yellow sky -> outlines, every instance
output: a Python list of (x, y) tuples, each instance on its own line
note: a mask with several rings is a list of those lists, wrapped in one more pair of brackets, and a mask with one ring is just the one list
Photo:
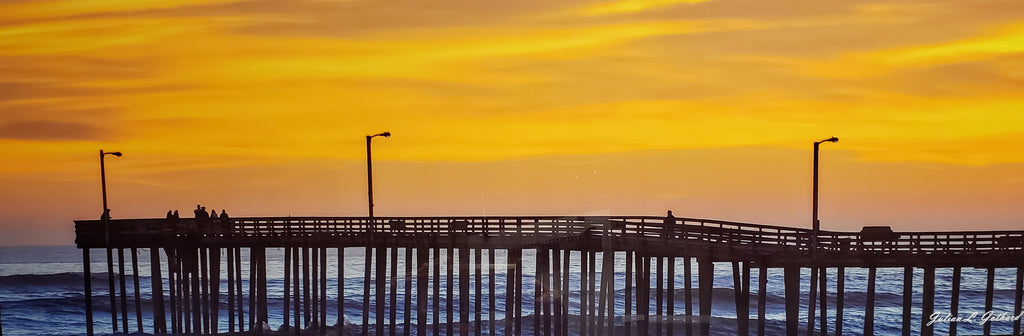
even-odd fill
[(1020, 229), (1024, 220), (1018, 205), (1024, 197), (1024, 3), (1016, 0), (945, 1), (941, 0), (814, 1), (743, 0), (389, 1), (0, 0), (0, 156), (0, 228), (7, 232), (0, 244), (71, 243), (71, 219), (96, 217), (100, 212), (97, 152), (100, 148), (127, 153), (110, 161), (111, 207), (116, 218), (160, 216), (169, 208), (186, 211), (199, 202), (240, 215), (365, 215), (364, 135), (389, 130), (396, 136), (375, 141), (377, 212), (383, 215), (660, 214), (671, 207), (679, 215), (800, 226), (809, 224), (810, 142), (833, 135), (842, 141), (823, 147), (822, 218), (826, 226), (847, 230), (882, 224), (908, 230), (981, 228)]

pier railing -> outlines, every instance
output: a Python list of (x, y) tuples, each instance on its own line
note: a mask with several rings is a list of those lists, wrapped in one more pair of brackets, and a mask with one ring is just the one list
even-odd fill
[[(665, 217), (637, 216), (528, 216), (524, 217), (378, 217), (371, 223), (367, 217), (251, 217), (206, 220), (186, 219), (132, 219), (110, 220), (107, 227), (103, 221), (91, 220), (76, 221), (78, 247), (106, 247), (108, 227), (110, 247), (143, 247), (179, 244), (186, 240), (205, 245), (248, 246), (291, 246), (313, 242), (331, 246), (356, 246), (385, 243), (391, 245), (422, 246), (424, 242), (431, 244), (486, 244), (504, 247), (536, 246), (548, 242), (572, 240), (605, 248), (611, 246), (616, 250), (635, 250), (643, 246), (659, 246), (694, 247), (690, 251), (708, 251), (735, 254), (743, 250), (742, 259), (748, 259), (749, 254), (790, 252), (804, 255), (811, 250), (809, 229), (692, 218), (677, 218), (667, 221)], [(822, 231), (818, 237), (817, 251), (825, 255), (909, 255), (922, 256), (1000, 254), (1024, 252), (1024, 231), (895, 232), (887, 237), (869, 237), (859, 232)], [(686, 249), (673, 249), (681, 254)]]

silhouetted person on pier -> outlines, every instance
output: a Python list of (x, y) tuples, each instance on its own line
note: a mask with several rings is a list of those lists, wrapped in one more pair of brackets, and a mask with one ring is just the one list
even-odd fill
[(668, 210), (665, 218), (663, 222), (663, 227), (664, 233), (663, 237), (670, 238), (674, 238), (677, 230), (676, 223), (677, 225), (676, 218), (673, 214), (671, 210)]
[(222, 220), (225, 220), (229, 218), (227, 212), (226, 214), (226, 210), (222, 209), (221, 213), (219, 218)]
[(172, 215), (174, 219), (180, 219), (178, 210), (174, 210)]
[(210, 215), (209, 215), (211, 219), (219, 219), (219, 217), (215, 210), (211, 210)]
[(168, 210), (166, 216), (167, 219), (173, 219), (173, 214), (171, 210)]

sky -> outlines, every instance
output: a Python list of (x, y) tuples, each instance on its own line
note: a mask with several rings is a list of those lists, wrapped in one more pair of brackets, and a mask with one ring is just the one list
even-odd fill
[(841, 141), (821, 145), (820, 219), (825, 230), (856, 231), (865, 225), (888, 225), (899, 231), (954, 230), (1018, 230), (1024, 227), (1024, 4), (1018, 0), (503, 0), (279, 1), (275, 0), (0, 0), (0, 191), (0, 245), (73, 244), (73, 219), (96, 219), (102, 213), (98, 150), (123, 151), (124, 157), (106, 156), (108, 196), (113, 218), (163, 217), (170, 208), (188, 216), (197, 203), (236, 216), (366, 216), (365, 136), (389, 130), (393, 137), (373, 139), (375, 214), (379, 216), (636, 215), (694, 217), (798, 227), (810, 227), (812, 142), (836, 135)]

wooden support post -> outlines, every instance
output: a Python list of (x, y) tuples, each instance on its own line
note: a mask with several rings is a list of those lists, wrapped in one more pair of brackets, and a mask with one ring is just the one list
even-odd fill
[(521, 336), (523, 331), (522, 328), (522, 310), (523, 306), (522, 302), (523, 296), (523, 274), (522, 249), (514, 249), (515, 289), (515, 311), (515, 336)]
[(418, 266), (416, 273), (417, 278), (416, 283), (416, 290), (417, 306), (416, 310), (417, 316), (417, 336), (427, 336), (427, 324), (428, 300), (427, 302), (429, 287), (429, 250), (424, 244), (416, 249), (417, 255), (416, 259)]
[(828, 318), (827, 303), (827, 267), (822, 266), (818, 268), (819, 274), (819, 299), (820, 303), (819, 306), (820, 312), (819, 316), (820, 320), (820, 334), (826, 334), (828, 330), (827, 325)]
[[(985, 312), (990, 312), (993, 308), (993, 300), (995, 268), (991, 267), (987, 268), (986, 290), (985, 303)], [(984, 323), (983, 334), (987, 336), (991, 335), (991, 323)]]
[(561, 274), (561, 256), (562, 250), (557, 249), (552, 249), (552, 285), (553, 293), (552, 297), (553, 311), (553, 329), (554, 335), (561, 335), (563, 320), (563, 316), (562, 312), (563, 302), (561, 298), (562, 287)]
[(459, 258), (458, 259), (459, 289), (459, 334), (468, 336), (470, 331), (469, 327), (470, 311), (470, 283), (471, 279), (470, 274), (470, 252), (465, 243), (458, 250)]
[(868, 280), (866, 292), (866, 302), (864, 307), (865, 311), (863, 335), (866, 336), (870, 336), (874, 335), (874, 327), (873, 329), (874, 321), (875, 299), (876, 269), (876, 267), (869, 267), (868, 272)]
[(836, 336), (842, 336), (844, 313), (845, 280), (845, 267), (839, 266), (837, 269), (837, 278), (836, 301), (836, 310), (835, 333)]
[(283, 287), (283, 325), (290, 328), (294, 328), (291, 324), (290, 314), (291, 294), (291, 269), (292, 247), (285, 247), (284, 252), (284, 264)]
[(180, 288), (181, 277), (180, 270), (180, 264), (176, 253), (176, 249), (164, 247), (164, 251), (168, 261), (168, 280), (170, 311), (171, 333), (184, 333), (180, 323), (181, 311), (180, 297), (181, 295)]
[(117, 334), (118, 330), (118, 322), (116, 294), (117, 292), (115, 286), (116, 278), (113, 269), (114, 265), (113, 256), (113, 250), (108, 243), (106, 246), (107, 266), (107, 275), (109, 287), (108, 293), (109, 293), (110, 310), (111, 314), (112, 332)]
[(454, 316), (456, 313), (454, 309), (454, 293), (456, 290), (454, 283), (455, 266), (454, 261), (455, 250), (454, 247), (454, 235), (452, 238), (452, 247), (449, 247), (446, 251), (446, 309), (446, 331), (448, 336), (454, 335)]
[[(610, 319), (610, 316), (605, 314), (606, 308), (609, 304), (607, 300), (607, 287), (606, 278), (607, 274), (606, 270), (607, 264), (607, 260), (602, 257), (602, 275), (600, 281), (600, 288), (597, 295), (598, 299), (596, 319), (597, 323), (595, 323), (594, 332), (597, 336), (605, 336), (605, 327), (607, 323), (606, 318)], [(606, 256), (608, 254), (602, 251), (602, 256)], [(593, 282), (599, 281), (595, 279)]]
[(474, 325), (474, 333), (477, 335), (481, 335), (482, 329), (482, 314), (481, 312), (483, 299), (482, 298), (482, 273), (482, 249), (479, 248), (475, 249), (474, 264), (475, 264), (473, 269), (475, 276), (475, 283), (474, 290), (475, 288), (474, 302), (475, 306), (474, 310), (475, 314)]
[(203, 333), (203, 312), (202, 308), (203, 304), (202, 295), (203, 290), (201, 284), (200, 265), (201, 261), (199, 257), (199, 247), (189, 247), (189, 262), (191, 274), (191, 290), (192, 300), (191, 304), (192, 308), (192, 329), (194, 333)]
[(210, 251), (211, 265), (211, 285), (210, 289), (211, 293), (211, 332), (216, 335), (219, 331), (220, 293), (220, 285), (221, 255), (221, 250), (218, 246)]
[[(1024, 268), (1018, 267), (1016, 270), (1016, 277), (1014, 301), (1014, 316), (1021, 316), (1022, 308), (1022, 299), (1024, 299)], [(1014, 322), (1014, 327), (1013, 335), (1021, 335), (1021, 319), (1016, 319)]]
[(588, 329), (589, 325), (588, 321), (589, 315), (588, 302), (589, 304), (588, 295), (589, 288), (587, 285), (589, 281), (588, 278), (590, 274), (588, 270), (589, 266), (589, 259), (586, 251), (580, 251), (580, 282), (579, 286), (580, 290), (580, 314), (579, 318), (580, 322), (579, 327), (581, 336), (589, 336)]
[(733, 261), (732, 263), (734, 299), (735, 303), (735, 310), (737, 322), (737, 335), (747, 335), (743, 330), (746, 325), (741, 307), (742, 303), (743, 293), (741, 282), (741, 269), (738, 261)]
[(667, 322), (667, 335), (675, 335), (675, 330), (674, 328), (676, 323), (675, 314), (675, 280), (676, 276), (675, 272), (676, 260), (675, 256), (668, 257), (667, 270), (667, 314), (669, 318)]
[(633, 260), (634, 252), (626, 250), (625, 255), (625, 270), (624, 309), (625, 307), (624, 316), (624, 334), (627, 336), (631, 336), (632, 333), (633, 317), (632, 313), (634, 304), (633, 301), (633, 281), (635, 269), (633, 266)]
[[(432, 321), (433, 329), (433, 335), (436, 336), (440, 335), (440, 282), (441, 276), (440, 265), (441, 261), (440, 252), (441, 250), (435, 239), (434, 243), (435, 245), (433, 257), (433, 317)], [(507, 310), (512, 305), (506, 305)]]
[(923, 279), (922, 316), (920, 336), (930, 336), (934, 335), (933, 326), (929, 323), (930, 317), (934, 311), (935, 287), (935, 267), (926, 266), (923, 270), (924, 272)]
[(562, 259), (562, 268), (563, 266), (562, 275), (562, 301), (564, 301), (562, 315), (563, 313), (562, 321), (563, 319), (562, 328), (562, 335), (569, 335), (569, 313), (570, 293), (570, 263), (571, 251), (563, 251)]
[(258, 317), (256, 314), (257, 310), (258, 298), (256, 287), (258, 281), (256, 279), (258, 272), (258, 261), (256, 257), (255, 248), (250, 247), (249, 250), (249, 299), (248, 303), (249, 313), (249, 330), (258, 330), (258, 325), (256, 324)]
[(797, 336), (799, 331), (800, 272), (800, 268), (795, 266), (784, 266), (784, 273), (785, 308), (786, 316), (786, 334), (789, 336)]
[(903, 278), (904, 282), (903, 287), (903, 309), (902, 320), (903, 318), (902, 329), (903, 335), (910, 335), (911, 329), (911, 312), (912, 308), (911, 306), (913, 283), (913, 267), (904, 267), (904, 274)]
[[(311, 288), (310, 267), (311, 263), (310, 256), (310, 248), (302, 246), (301, 251), (302, 262), (301, 266), (302, 272), (302, 282), (303, 322), (301, 325), (304, 329), (312, 325), (312, 301)], [(375, 301), (382, 302), (383, 299), (378, 291)], [(381, 332), (376, 335), (383, 336)], [(378, 248), (377, 253), (382, 252)], [(377, 267), (381, 266), (379, 263)]]
[(655, 277), (656, 285), (656, 315), (655, 320), (656, 324), (655, 331), (655, 335), (661, 336), (663, 331), (664, 303), (664, 296), (663, 298), (664, 290), (664, 258), (660, 256), (656, 258), (656, 273)]
[(758, 317), (757, 336), (765, 336), (766, 322), (766, 312), (767, 304), (766, 306), (767, 290), (767, 276), (768, 270), (767, 265), (763, 264), (763, 259), (758, 268), (759, 273), (758, 276)]
[(591, 329), (590, 335), (596, 335), (597, 324), (596, 313), (596, 283), (597, 283), (596, 276), (596, 252), (591, 251), (588, 252), (590, 260), (590, 267), (589, 269), (590, 275), (588, 276), (589, 282), (588, 298), (590, 302), (588, 304), (591, 326), (590, 331)]
[(170, 307), (171, 331), (174, 334), (182, 332), (177, 322), (178, 321), (177, 286), (178, 281), (177, 278), (177, 259), (174, 255), (171, 248), (164, 247), (164, 251), (168, 261), (168, 287)]
[(236, 293), (235, 297), (237, 301), (238, 329), (239, 332), (244, 331), (245, 322), (244, 319), (244, 300), (243, 296), (242, 273), (241, 250), (240, 246), (233, 249), (235, 256), (234, 258), (236, 275), (235, 280), (235, 287)]
[(91, 261), (89, 248), (82, 248), (83, 258), (83, 272), (85, 299), (86, 321), (86, 326), (87, 336), (94, 336), (92, 296), (91, 271)]
[(599, 309), (599, 313), (603, 318), (603, 322), (598, 326), (599, 330), (599, 335), (614, 335), (614, 299), (615, 295), (614, 280), (614, 268), (615, 260), (614, 251), (606, 246), (605, 250), (602, 253), (601, 291)]
[(129, 333), (128, 320), (127, 291), (126, 287), (125, 266), (125, 261), (124, 248), (118, 248), (118, 255), (119, 279), (120, 293), (122, 330), (126, 333)]
[(226, 260), (227, 268), (226, 266), (227, 278), (227, 295), (228, 321), (229, 333), (235, 332), (235, 293), (234, 289), (235, 283), (234, 268), (234, 249), (230, 247), (226, 249)]
[(390, 287), (389, 318), (390, 316), (389, 323), (390, 335), (395, 336), (397, 331), (397, 308), (398, 304), (397, 300), (398, 284), (398, 248), (393, 246), (390, 250)]
[(385, 325), (385, 315), (386, 285), (387, 255), (387, 248), (383, 244), (377, 247), (375, 279), (375, 314), (376, 320), (375, 331), (375, 335), (380, 336), (384, 335)]
[[(345, 278), (344, 269), (345, 261), (344, 252), (345, 248), (342, 246), (337, 247), (337, 260), (336, 264), (337, 268), (337, 291), (338, 295), (337, 310), (337, 321), (336, 326), (340, 332), (345, 325)], [(418, 295), (424, 295), (421, 290)]]
[(603, 308), (599, 303), (599, 310), (603, 310), (603, 314), (599, 311), (599, 315), (603, 315), (602, 323), (597, 326), (599, 335), (614, 335), (615, 291), (615, 279), (614, 275), (615, 271), (615, 253), (610, 245), (605, 245), (602, 256), (600, 300), (604, 301)]
[(210, 312), (209, 289), (209, 278), (208, 255), (207, 249), (201, 247), (199, 250), (199, 273), (200, 285), (199, 296), (200, 300), (202, 333), (206, 334), (210, 334)]
[(496, 325), (495, 306), (496, 302), (495, 297), (495, 287), (497, 266), (496, 263), (496, 250), (492, 248), (488, 249), (489, 253), (488, 284), (488, 297), (489, 305), (488, 309), (489, 327), (489, 335), (496, 335)]
[(179, 311), (179, 328), (186, 333), (192, 332), (190, 294), (190, 282), (191, 269), (189, 262), (188, 249), (181, 247), (176, 250), (176, 254), (179, 258), (178, 263), (178, 269), (179, 275), (178, 279)]
[(139, 280), (138, 252), (136, 247), (132, 247), (130, 251), (133, 271), (132, 275), (134, 288), (134, 303), (136, 312), (137, 330), (140, 333), (144, 333), (142, 317), (142, 311), (141, 294)]
[[(951, 286), (952, 288), (950, 310), (952, 316), (958, 316), (959, 308), (959, 303), (961, 275), (961, 267), (953, 267), (952, 283)], [(949, 336), (956, 336), (957, 332), (957, 321), (950, 321), (949, 332)]]
[(687, 255), (684, 259), (684, 276), (685, 280), (684, 289), (684, 293), (686, 321), (686, 326), (685, 330), (687, 336), (692, 336), (694, 329), (692, 315), (693, 317), (692, 290), (692, 266), (690, 257)]
[(649, 271), (649, 264), (645, 262), (648, 258), (643, 256), (638, 250), (635, 254), (635, 260), (634, 265), (636, 270), (635, 283), (636, 293), (635, 297), (636, 303), (636, 314), (635, 317), (637, 335), (649, 335), (649, 306), (650, 302), (649, 298), (650, 278), (648, 275)]
[(151, 285), (153, 308), (153, 313), (154, 333), (167, 333), (165, 309), (163, 290), (160, 254), (159, 248), (150, 247)]
[(741, 265), (734, 261), (733, 264), (734, 288), (737, 322), (737, 334), (745, 336), (749, 335), (749, 264), (745, 262)]
[[(299, 336), (304, 326), (302, 322), (302, 318), (304, 315), (302, 311), (303, 306), (302, 293), (301, 269), (305, 267), (305, 266), (301, 264), (301, 251), (304, 249), (300, 247), (294, 247), (291, 257), (292, 259), (291, 268), (293, 283), (292, 294), (294, 299), (293, 308), (294, 332), (295, 336)], [(368, 315), (365, 310), (362, 315)]]
[(404, 300), (404, 319), (403, 336), (411, 336), (411, 318), (412, 314), (411, 305), (411, 299), (413, 295), (412, 283), (413, 275), (412, 265), (414, 264), (413, 254), (411, 246), (404, 249), (405, 253), (405, 269)]
[(712, 261), (708, 258), (702, 258), (698, 260), (699, 301), (700, 313), (700, 328), (702, 336), (708, 336), (710, 333), (710, 321), (713, 296), (713, 287), (714, 265)]
[(812, 262), (810, 269), (810, 275), (808, 308), (807, 336), (814, 336), (815, 330), (817, 302), (818, 284), (818, 268), (814, 259)]
[(515, 272), (513, 263), (512, 250), (506, 250), (506, 257), (505, 268), (506, 272), (505, 311), (505, 326), (503, 334), (506, 335), (511, 335), (514, 331), (513, 327), (514, 313), (514, 298), (515, 294), (514, 290), (515, 284), (514, 276)]
[(181, 329), (186, 333), (193, 333), (192, 324), (191, 285), (192, 269), (190, 253), (189, 249), (183, 247), (178, 249), (177, 254), (180, 259), (179, 295), (180, 299)]
[(372, 261), (373, 249), (372, 245), (368, 244), (365, 248), (364, 255), (363, 298), (361, 335), (369, 335), (369, 324), (370, 298), (371, 294), (370, 292), (372, 268)]
[(308, 301), (309, 308), (306, 310), (309, 315), (308, 322), (308, 326), (312, 328), (315, 331), (320, 324), (318, 320), (319, 316), (319, 306), (318, 289), (319, 285), (318, 281), (319, 277), (319, 258), (318, 248), (314, 247), (306, 248), (309, 253), (309, 263), (306, 267), (306, 273), (309, 277), (308, 284), (309, 284), (308, 293)]
[(258, 250), (259, 264), (259, 271), (258, 275), (259, 281), (258, 285), (259, 287), (259, 310), (260, 308), (259, 315), (260, 317), (258, 325), (269, 327), (269, 316), (268, 293), (267, 263), (266, 248), (261, 246)]
[(544, 290), (543, 286), (543, 274), (541, 262), (541, 253), (542, 248), (537, 248), (535, 255), (534, 275), (533, 320), (534, 335), (543, 335), (543, 315), (543, 294)]
[(319, 284), (320, 294), (319, 299), (320, 307), (319, 311), (320, 315), (319, 320), (320, 334), (325, 336), (327, 328), (327, 251), (327, 247), (319, 247), (320, 261), (320, 286)]

